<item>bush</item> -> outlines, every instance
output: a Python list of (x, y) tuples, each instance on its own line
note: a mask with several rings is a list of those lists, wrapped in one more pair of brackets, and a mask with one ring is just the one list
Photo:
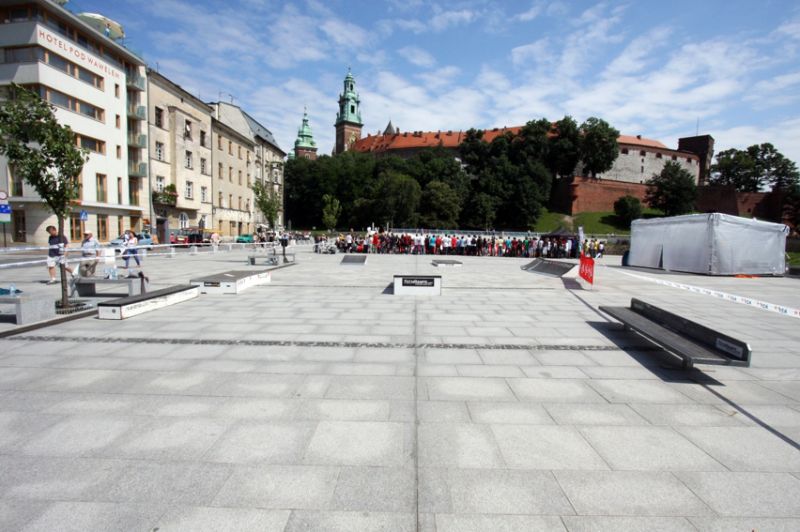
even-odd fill
[(627, 195), (619, 198), (614, 204), (614, 212), (624, 223), (626, 227), (630, 227), (632, 221), (641, 217), (643, 212), (641, 203), (639, 199), (631, 195)]

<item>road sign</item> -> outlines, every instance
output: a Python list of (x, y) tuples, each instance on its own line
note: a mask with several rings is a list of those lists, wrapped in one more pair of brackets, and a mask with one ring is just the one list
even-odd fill
[(11, 223), (11, 207), (8, 202), (8, 195), (6, 191), (0, 190), (0, 223)]
[(81, 210), (80, 213), (80, 221), (84, 222), (88, 221), (88, 212), (85, 210)]

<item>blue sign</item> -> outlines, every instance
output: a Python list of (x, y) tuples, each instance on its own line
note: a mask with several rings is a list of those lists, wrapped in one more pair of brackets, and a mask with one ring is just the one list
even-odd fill
[(11, 214), (11, 206), (8, 204), (0, 204), (0, 214)]
[(84, 222), (88, 221), (88, 212), (85, 210), (81, 210), (80, 213), (80, 221)]

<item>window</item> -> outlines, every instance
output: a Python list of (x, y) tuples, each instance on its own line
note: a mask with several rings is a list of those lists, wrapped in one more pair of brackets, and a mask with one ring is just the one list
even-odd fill
[(224, 170), (223, 169), (223, 165), (224, 164), (220, 163), (218, 165), (218, 175), (219, 179), (223, 179)]
[(4, 61), (6, 63), (27, 63), (39, 61), (39, 60), (44, 58), (44, 53), (42, 49), (36, 46), (25, 46), (27, 47), (11, 48), (5, 48)]
[(164, 144), (160, 142), (156, 142), (155, 145), (155, 152), (156, 158), (159, 162), (164, 160)]
[(232, 145), (232, 141), (229, 140), (228, 143), (228, 151), (229, 155), (231, 155), (233, 154)]
[(121, 159), (122, 157), (122, 149), (120, 145), (117, 145), (116, 148), (116, 155), (117, 159)]
[(119, 205), (123, 204), (122, 189), (122, 178), (118, 176), (117, 183), (117, 204)]
[(206, 132), (201, 130), (200, 133), (200, 145), (206, 147)]
[(165, 180), (164, 176), (156, 176), (156, 191), (159, 192), (164, 192), (165, 184)]
[(228, 201), (228, 208), (232, 209), (234, 204), (233, 201), (233, 195), (231, 194), (229, 194)]
[(185, 198), (188, 199), (193, 199), (193, 182), (191, 181), (186, 181), (185, 186)]
[(124, 217), (122, 216), (118, 216), (118, 225), (117, 232), (118, 236), (123, 234), (125, 230)]
[(686, 161), (691, 164), (693, 162), (692, 159), (687, 157)]
[(238, 146), (237, 149), (238, 155), (238, 159), (242, 160), (242, 151), (241, 146)]
[(207, 172), (207, 162), (205, 158), (201, 158), (200, 161), (200, 170), (201, 174), (206, 174)]
[(107, 215), (97, 214), (97, 233), (96, 238), (101, 241), (105, 241), (109, 240), (108, 233), (108, 219)]
[(220, 136), (217, 137), (218, 141), (218, 150), (222, 150), (223, 149), (222, 144), (222, 137)]
[(621, 154), (626, 155), (630, 152), (629, 151), (628, 148), (622, 148), (621, 150)]
[(120, 86), (119, 84), (115, 84), (114, 93), (116, 98), (119, 98), (120, 96)]
[(643, 157), (647, 156), (646, 155), (646, 151), (642, 150), (640, 152), (640, 156)]
[(99, 121), (104, 121), (104, 110), (100, 108), (88, 103), (45, 86), (39, 86), (40, 97), (56, 106), (61, 107)]
[(241, 185), (242, 185), (242, 171), (240, 170), (238, 170), (238, 184)]
[(241, 210), (242, 210), (242, 198), (240, 195), (238, 198), (238, 209)]
[(641, 166), (641, 168), (640, 172), (643, 173), (644, 173), (644, 166)]
[(223, 207), (223, 193), (220, 191), (218, 194), (218, 205), (219, 207)]
[(201, 202), (206, 203), (208, 200), (208, 188), (205, 186), (201, 186)]
[(96, 174), (96, 201), (103, 203), (107, 202), (107, 184), (106, 175), (102, 174)]
[(155, 110), (155, 125), (156, 127), (163, 128), (163, 109), (156, 107)]
[(191, 121), (187, 120), (185, 120), (184, 134), (184, 138), (190, 140), (192, 140), (192, 125)]
[(656, 153), (656, 158), (658, 159), (662, 159), (662, 154), (660, 153)]
[(185, 167), (189, 169), (193, 169), (193, 163), (192, 152), (190, 151), (186, 151), (185, 154)]
[(228, 172), (229, 182), (233, 182), (232, 180), (233, 172), (233, 168), (231, 167), (229, 167)]
[(188, 228), (189, 224), (189, 220), (188, 216), (185, 212), (181, 212), (179, 216), (179, 224), (181, 229), (185, 229)]
[(11, 196), (23, 196), (24, 189), (23, 186), (23, 180), (18, 176), (14, 174), (13, 169), (9, 166), (9, 181), (11, 181)]
[(355, 106), (353, 105), (351, 105), (350, 113), (351, 111), (351, 113), (355, 113)]
[(251, 185), (251, 177), (249, 173), (248, 173), (246, 177), (247, 177), (247, 186), (250, 187)]
[(116, 115), (115, 118), (115, 127), (118, 129), (122, 128), (121, 127), (121, 119), (120, 115)]
[(80, 218), (80, 213), (74, 212), (70, 214), (70, 230), (69, 228), (70, 236), (70, 241), (75, 242), (81, 242), (83, 234), (83, 224)]
[(677, 156), (673, 155), (672, 155), (671, 159), (673, 160), (671, 161), (677, 161)]
[(129, 204), (137, 206), (140, 204), (139, 197), (140, 184), (139, 179), (129, 178)]
[(250, 200), (248, 199), (245, 204), (246, 205), (245, 210), (249, 212), (250, 210)]

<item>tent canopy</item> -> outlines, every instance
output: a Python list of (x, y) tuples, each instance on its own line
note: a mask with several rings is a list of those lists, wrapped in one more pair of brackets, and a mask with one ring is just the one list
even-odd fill
[(629, 257), (629, 265), (711, 275), (731, 275), (742, 274), (765, 275), (783, 275), (785, 271), (785, 249), (788, 226), (718, 213), (690, 215), (634, 221), (631, 227), (631, 247)]

